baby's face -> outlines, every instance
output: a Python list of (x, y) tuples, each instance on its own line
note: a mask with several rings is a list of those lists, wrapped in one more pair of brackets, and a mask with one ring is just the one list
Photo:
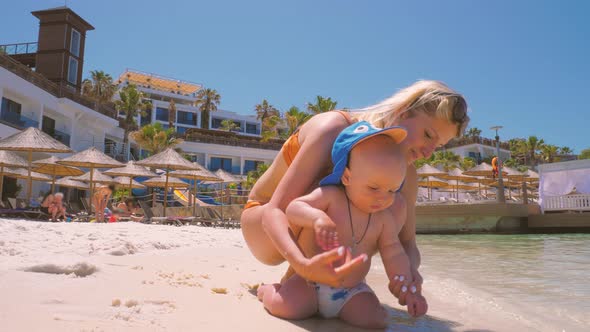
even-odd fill
[(391, 150), (392, 144), (383, 145), (387, 142), (376, 142), (376, 144), (359, 146), (352, 150), (349, 166), (346, 170), (343, 178), (343, 182), (347, 189), (347, 193), (352, 203), (363, 212), (372, 213), (380, 211), (389, 207), (393, 204), (395, 195), (402, 184), (405, 177), (407, 165), (404, 157), (400, 150)]

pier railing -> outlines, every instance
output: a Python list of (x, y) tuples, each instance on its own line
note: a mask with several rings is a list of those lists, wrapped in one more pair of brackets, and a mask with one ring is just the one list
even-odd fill
[(574, 195), (554, 196), (545, 197), (542, 202), (544, 212), (545, 211), (590, 211), (590, 194), (578, 194)]

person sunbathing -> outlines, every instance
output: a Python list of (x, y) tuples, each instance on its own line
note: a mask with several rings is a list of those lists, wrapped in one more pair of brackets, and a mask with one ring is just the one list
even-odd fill
[(57, 221), (61, 216), (65, 221), (66, 215), (66, 210), (63, 204), (63, 193), (57, 192), (59, 193), (54, 194), (52, 199), (50, 203), (48, 203), (48, 211), (51, 216), (51, 221)]

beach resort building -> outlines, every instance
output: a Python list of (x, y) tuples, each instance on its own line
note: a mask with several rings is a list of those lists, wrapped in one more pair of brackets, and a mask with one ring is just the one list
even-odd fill
[[(261, 122), (255, 115), (244, 115), (225, 110), (219, 110), (211, 113), (208, 124), (209, 130), (201, 127), (201, 113), (195, 105), (197, 92), (203, 87), (199, 84), (193, 83), (135, 70), (128, 69), (118, 77), (119, 89), (129, 84), (135, 84), (139, 90), (143, 92), (152, 104), (152, 109), (148, 110), (144, 116), (138, 115), (137, 122), (140, 126), (160, 122), (165, 129), (172, 123), (179, 137), (183, 138), (184, 142), (179, 147), (196, 161), (213, 171), (221, 169), (231, 173), (243, 175), (254, 169), (261, 163), (269, 163), (273, 160), (281, 146), (280, 142), (260, 142)], [(231, 120), (237, 125), (236, 129), (231, 132), (221, 130), (221, 123), (225, 120)], [(130, 158), (139, 158), (142, 153), (132, 142), (130, 149)], [(176, 112), (170, 112), (170, 101), (174, 101)]]
[[(485, 159), (497, 155), (496, 141), (491, 139), (479, 136), (475, 137), (469, 137), (465, 136), (451, 141), (441, 149), (451, 152), (462, 157), (471, 157), (479, 164)], [(510, 158), (511, 154), (508, 142), (500, 142), (500, 156), (501, 160), (506, 160)]]

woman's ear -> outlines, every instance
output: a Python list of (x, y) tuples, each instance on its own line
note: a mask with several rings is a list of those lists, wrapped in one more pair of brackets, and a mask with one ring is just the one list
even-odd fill
[(346, 186), (350, 184), (350, 171), (348, 167), (346, 167), (344, 171), (342, 177), (341, 175), (341, 180), (342, 184)]

